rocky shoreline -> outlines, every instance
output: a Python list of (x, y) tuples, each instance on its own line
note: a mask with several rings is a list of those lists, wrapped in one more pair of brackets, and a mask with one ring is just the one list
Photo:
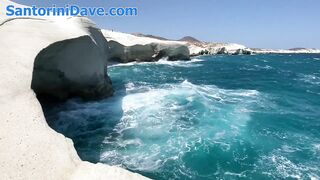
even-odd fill
[(190, 57), (204, 55), (243, 55), (266, 54), (280, 54), (313, 53), (320, 53), (320, 49), (295, 48), (286, 50), (284, 49), (272, 49), (250, 48), (240, 44), (232, 43), (215, 43), (203, 42), (189, 36), (183, 38), (179, 40), (169, 40), (165, 38), (151, 35), (135, 34), (131, 34), (111, 31), (109, 30), (102, 30), (103, 34), (109, 43), (110, 51), (110, 56), (109, 61), (120, 63), (127, 63), (135, 61), (138, 62), (145, 62), (156, 61), (167, 56), (169, 61), (180, 60), (189, 60)]

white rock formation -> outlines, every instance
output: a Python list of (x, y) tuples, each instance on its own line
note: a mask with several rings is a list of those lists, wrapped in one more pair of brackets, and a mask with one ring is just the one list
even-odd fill
[(185, 42), (175, 41), (160, 40), (155, 38), (145, 37), (138, 36), (126, 33), (119, 32), (108, 30), (101, 30), (103, 34), (106, 38), (108, 41), (112, 40), (117, 42), (125, 46), (129, 46), (138, 45), (136, 44), (144, 45), (153, 43), (162, 44), (175, 44), (186, 45), (186, 43)]
[[(43, 49), (54, 43), (70, 39), (82, 37), (89, 37), (94, 38), (90, 31), (90, 27), (94, 28), (93, 24), (86, 19), (77, 17), (73, 18), (15, 18), (9, 19), (3, 15), (5, 5), (13, 3), (3, 0), (0, 5), (0, 100), (0, 179), (31, 179), (33, 180), (42, 179), (121, 179), (125, 180), (130, 179), (144, 179), (143, 176), (133, 173), (118, 167), (113, 167), (102, 164), (94, 164), (87, 162), (81, 161), (74, 148), (71, 140), (56, 132), (49, 127), (46, 121), (40, 104), (31, 88), (34, 61), (39, 52)], [(70, 66), (75, 65), (73, 61), (70, 61)], [(95, 42), (96, 46), (100, 42)]]
[(271, 53), (275, 54), (299, 54), (303, 53), (307, 54), (312, 53), (320, 53), (320, 49), (315, 49), (301, 48), (285, 49), (268, 49), (252, 48), (248, 48), (249, 51), (251, 51), (256, 54), (267, 54)]
[(127, 63), (133, 61), (156, 61), (164, 57), (168, 57), (168, 60), (185, 60), (189, 59), (190, 53), (187, 43), (178, 41), (161, 40), (154, 38), (137, 36), (135, 35), (107, 30), (101, 30), (107, 40), (109, 41), (110, 51), (110, 58), (115, 61)]
[(234, 43), (210, 43), (205, 47), (209, 50), (210, 54), (217, 54), (220, 50), (224, 48), (227, 52), (227, 53), (231, 54), (236, 52), (238, 49), (242, 49), (247, 48), (243, 45)]
[(189, 45), (190, 54), (193, 55), (200, 55), (204, 53), (205, 54), (212, 54), (212, 55), (224, 52), (224, 53), (229, 54), (234, 54), (237, 50), (247, 48), (243, 45), (234, 43), (210, 43), (204, 42), (201, 44), (197, 43), (197, 44), (188, 43)]
[[(150, 54), (155, 58), (161, 49), (166, 47), (171, 50), (174, 49), (181, 48), (180, 51), (176, 51), (175, 53), (179, 52), (186, 57), (188, 52), (187, 53), (186, 49), (181, 49), (186, 46), (189, 51), (189, 55), (193, 56), (205, 54), (216, 54), (223, 49), (225, 49), (226, 53), (231, 54), (235, 53), (239, 49), (247, 49), (244, 45), (233, 43), (215, 43), (199, 42), (191, 43), (193, 42), (182, 41), (162, 40), (154, 38), (148, 37), (138, 36), (126, 33), (118, 32), (107, 30), (102, 30), (102, 32), (108, 41), (112, 42), (110, 46), (114, 54), (110, 56), (115, 56), (123, 60), (119, 60), (119, 62), (142, 61), (151, 61)], [(142, 53), (144, 55), (141, 57)]]
[(188, 47), (190, 52), (190, 55), (194, 56), (199, 55), (203, 54), (201, 53), (207, 51), (209, 50), (203, 46), (199, 46), (194, 44), (188, 43)]
[(265, 54), (269, 53), (282, 54), (307, 53), (305, 54), (312, 53), (320, 53), (320, 49), (301, 48), (285, 49), (272, 49), (252, 48), (248, 48), (245, 46), (240, 44), (232, 43), (221, 43), (199, 42), (185, 42), (188, 46), (190, 53), (191, 56), (201, 55), (205, 54), (209, 54), (213, 55), (218, 54), (230, 54), (234, 55), (245, 54)]

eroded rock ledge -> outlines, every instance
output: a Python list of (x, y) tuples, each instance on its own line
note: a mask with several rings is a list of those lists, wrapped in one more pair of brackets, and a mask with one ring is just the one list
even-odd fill
[(122, 63), (126, 63), (134, 61), (143, 62), (158, 61), (159, 59), (167, 57), (169, 61), (182, 60), (190, 60), (190, 52), (188, 47), (185, 43), (176, 41), (172, 41), (160, 40), (152, 38), (146, 37), (141, 37), (129, 34), (119, 32), (115, 32), (107, 30), (102, 30), (103, 34), (108, 41), (110, 49), (109, 60), (118, 62)]
[(176, 44), (167, 44), (163, 45), (163, 44), (152, 43), (144, 45), (138, 44), (130, 46), (125, 46), (115, 41), (109, 41), (110, 53), (110, 60), (122, 63), (133, 62), (131, 61), (143, 62), (158, 61), (159, 59), (167, 57), (169, 61), (182, 60), (188, 60), (190, 59), (189, 55), (189, 51), (187, 47), (187, 46)]

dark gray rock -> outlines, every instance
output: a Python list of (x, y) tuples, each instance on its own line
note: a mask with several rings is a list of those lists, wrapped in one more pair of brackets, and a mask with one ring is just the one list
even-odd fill
[(163, 45), (159, 44), (161, 45), (157, 45), (156, 51), (157, 49), (157, 54), (158, 54), (156, 58), (159, 59), (166, 57), (168, 57), (169, 62), (170, 61), (183, 60), (190, 60), (190, 52), (187, 46), (183, 45), (178, 45), (180, 44), (174, 45), (169, 44)]
[(228, 52), (226, 48), (224, 47), (223, 47), (217, 51), (217, 54), (228, 54)]
[(167, 57), (169, 58), (167, 59), (172, 61), (176, 60), (189, 60), (190, 58), (190, 53), (188, 47), (184, 45), (176, 44), (160, 44), (154, 43), (143, 45), (139, 45), (139, 44), (131, 46), (125, 46), (115, 41), (110, 41), (108, 42), (109, 48), (109, 60), (122, 63), (126, 63), (134, 61), (141, 62), (147, 62), (156, 61), (162, 58)]
[(107, 43), (99, 30), (92, 29), (92, 36), (84, 36), (54, 43), (43, 49), (37, 56), (34, 63), (34, 68), (31, 88), (33, 89), (38, 96), (43, 96), (56, 98), (60, 100), (64, 100), (69, 97), (76, 96), (82, 97), (87, 99), (91, 99), (109, 96), (113, 94), (112, 84), (111, 81), (107, 75), (106, 69), (107, 59)]
[(250, 55), (253, 53), (249, 50), (243, 49), (237, 49), (239, 50), (235, 50), (237, 51), (232, 54), (233, 55)]

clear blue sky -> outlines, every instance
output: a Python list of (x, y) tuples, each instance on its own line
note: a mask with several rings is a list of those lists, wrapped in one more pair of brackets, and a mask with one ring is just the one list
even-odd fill
[(105, 7), (124, 6), (135, 6), (139, 8), (139, 16), (135, 17), (90, 17), (102, 28), (112, 29), (119, 31), (132, 33), (136, 32), (157, 35), (172, 39), (178, 39), (184, 36), (189, 35), (205, 41), (222, 42), (234, 42), (243, 44), (249, 47), (282, 48), (302, 47), (313, 48), (320, 48), (320, 0), (72, 0), (12, 0), (16, 2), (27, 5), (36, 5), (49, 6), (53, 4), (62, 5), (67, 4), (76, 4), (80, 6), (101, 6)]

